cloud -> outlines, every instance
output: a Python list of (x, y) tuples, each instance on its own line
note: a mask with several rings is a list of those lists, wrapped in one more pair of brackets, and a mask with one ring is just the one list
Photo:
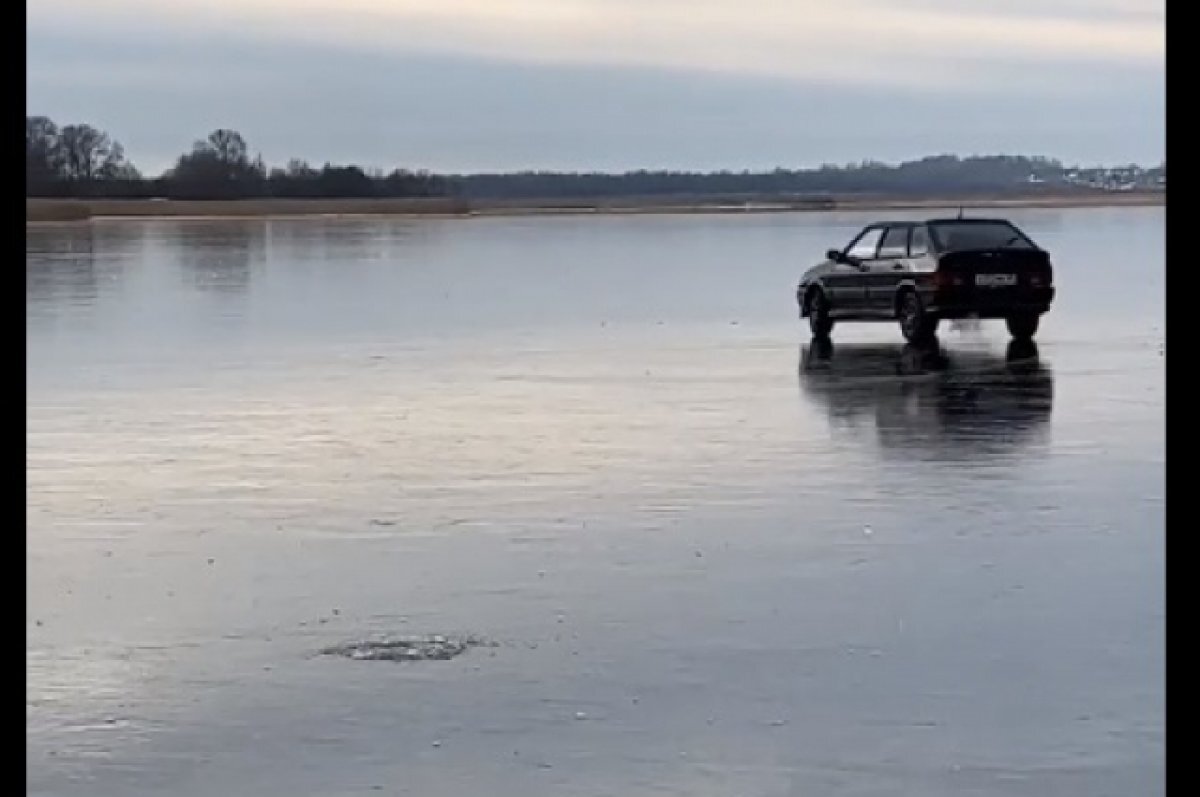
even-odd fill
[(528, 168), (757, 168), (876, 158), (894, 160), (940, 152), (1027, 152), (1083, 162), (1161, 159), (1165, 95), (1160, 6), (1123, 0), (892, 0), (795, 0), (445, 0), (253, 0), (224, 4), (184, 0), (150, 6), (127, 0), (29, 0), (27, 34), (27, 94), (30, 112), (97, 124), (119, 137), (138, 166), (157, 171), (215, 126), (236, 126), (274, 164), (291, 157), (454, 170)]
[(606, 66), (549, 66), (461, 56), (392, 55), (349, 48), (210, 37), (162, 37), (133, 46), (122, 36), (54, 36), (34, 28), (28, 72), (30, 110), (63, 122), (87, 120), (114, 133), (141, 168), (156, 172), (215, 126), (234, 126), (273, 164), (291, 157), (449, 170), (532, 168), (770, 168), (878, 158), (894, 160), (941, 152), (1025, 152), (1085, 161), (1157, 160), (1162, 154), (1162, 72), (1105, 65), (1046, 70), (1030, 65), (993, 64), (987, 67), (1006, 79), (988, 92), (909, 90), (812, 84), (785, 79)]
[(730, 0), (244, 0), (219, 4), (206, 0), (179, 0), (149, 8), (139, 0), (37, 0), (28, 4), (28, 18), (34, 23), (135, 29), (152, 36), (155, 30), (195, 30), (321, 44), (335, 44), (388, 53), (440, 53), (547, 64), (646, 67), (848, 84), (960, 86), (986, 84), (1003, 78), (989, 66), (998, 63), (1106, 63), (1143, 67), (1163, 64), (1165, 24), (1155, 2), (1136, 3), (1123, 0), (988, 3), (952, 4), (944, 0), (759, 0), (753, 3)]

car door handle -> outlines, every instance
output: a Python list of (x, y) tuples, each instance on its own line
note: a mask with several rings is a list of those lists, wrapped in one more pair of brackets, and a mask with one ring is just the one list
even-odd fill
[(905, 267), (902, 265), (896, 265), (892, 268), (894, 268), (894, 270), (900, 271), (904, 270)]

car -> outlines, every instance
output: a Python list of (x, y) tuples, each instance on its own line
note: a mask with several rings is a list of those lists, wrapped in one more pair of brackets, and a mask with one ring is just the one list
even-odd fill
[(814, 338), (828, 338), (837, 321), (898, 321), (903, 337), (913, 344), (933, 339), (943, 319), (1004, 319), (1012, 337), (1020, 342), (1032, 340), (1055, 295), (1052, 264), (1048, 253), (1008, 220), (995, 218), (965, 218), (961, 216), (920, 221), (885, 221), (867, 225), (842, 249), (829, 249), (826, 260), (805, 272), (795, 292), (801, 318), (808, 320)]

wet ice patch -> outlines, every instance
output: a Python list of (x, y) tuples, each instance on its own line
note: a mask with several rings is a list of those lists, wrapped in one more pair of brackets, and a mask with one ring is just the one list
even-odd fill
[(323, 655), (333, 655), (357, 660), (406, 661), (448, 660), (457, 657), (473, 647), (495, 645), (481, 638), (473, 636), (407, 635), (406, 636), (384, 637), (346, 643), (325, 648), (320, 651)]

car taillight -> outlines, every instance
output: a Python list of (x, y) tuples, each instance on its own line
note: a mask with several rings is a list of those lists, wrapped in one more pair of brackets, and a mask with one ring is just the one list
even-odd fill
[(1036, 272), (1031, 274), (1029, 278), (1030, 287), (1039, 288), (1049, 287), (1052, 283), (1052, 273), (1048, 271), (1044, 272)]
[(933, 281), (936, 288), (960, 287), (964, 284), (964, 280), (960, 275), (945, 271), (940, 270), (933, 273)]

